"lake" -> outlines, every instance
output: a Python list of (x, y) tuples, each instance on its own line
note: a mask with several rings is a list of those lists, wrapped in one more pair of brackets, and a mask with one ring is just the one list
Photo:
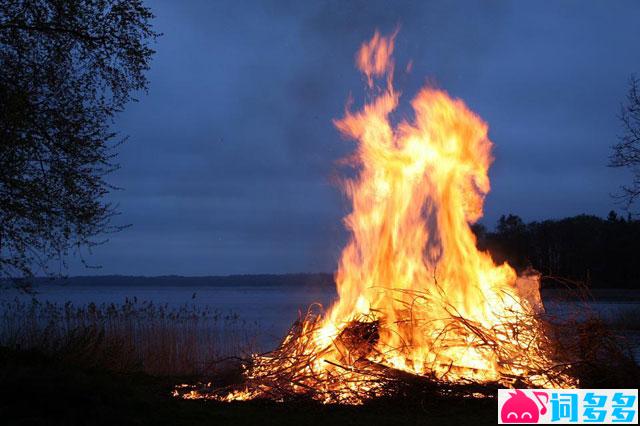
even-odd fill
[[(266, 351), (275, 347), (294, 321), (313, 303), (319, 303), (328, 308), (336, 297), (335, 289), (327, 285), (307, 285), (299, 287), (294, 285), (245, 286), (213, 285), (186, 286), (182, 285), (165, 285), (160, 286), (144, 285), (127, 286), (123, 285), (111, 286), (44, 284), (36, 285), (36, 295), (25, 294), (13, 289), (3, 290), (0, 294), (0, 301), (22, 300), (27, 301), (34, 297), (41, 302), (48, 302), (62, 305), (70, 301), (76, 307), (86, 306), (90, 303), (121, 305), (128, 300), (147, 301), (173, 308), (184, 306), (194, 307), (224, 314), (233, 314), (248, 322), (255, 323), (259, 326), (259, 335), (257, 341), (257, 350)], [(586, 310), (597, 313), (607, 321), (615, 321), (623, 311), (640, 312), (640, 293), (634, 291), (632, 297), (612, 297), (619, 293), (612, 292), (610, 298), (605, 294), (584, 305), (558, 298), (556, 294), (544, 295), (546, 311), (561, 316), (564, 312)], [(639, 341), (637, 331), (624, 331), (634, 342), (636, 358), (640, 358), (640, 345), (635, 344)]]

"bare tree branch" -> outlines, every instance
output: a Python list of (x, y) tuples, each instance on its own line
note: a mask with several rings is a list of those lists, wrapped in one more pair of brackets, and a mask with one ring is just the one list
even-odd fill
[(640, 195), (640, 79), (635, 75), (630, 78), (629, 85), (629, 91), (627, 95), (626, 102), (621, 106), (620, 120), (623, 126), (623, 134), (619, 137), (619, 141), (612, 148), (613, 152), (611, 153), (609, 166), (613, 167), (622, 167), (629, 168), (633, 174), (631, 184), (621, 186), (621, 193), (617, 195), (626, 205), (629, 210)]
[(105, 200), (105, 196), (116, 188), (106, 181), (106, 175), (117, 168), (115, 148), (125, 139), (110, 129), (115, 116), (132, 99), (135, 91), (146, 90), (148, 85), (146, 74), (154, 51), (150, 45), (159, 35), (151, 27), (152, 13), (140, 0), (8, 0), (0, 3), (0, 277), (31, 277), (35, 270), (47, 273), (52, 260), (64, 265), (66, 256), (72, 251), (80, 254), (105, 240), (99, 236), (123, 228), (110, 223), (117, 213), (116, 206)]

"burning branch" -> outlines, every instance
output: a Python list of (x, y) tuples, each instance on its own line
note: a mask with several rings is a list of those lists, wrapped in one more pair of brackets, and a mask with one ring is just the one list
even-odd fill
[[(372, 91), (372, 100), (359, 111), (347, 113), (334, 123), (344, 135), (358, 142), (355, 158), (358, 176), (344, 185), (354, 209), (344, 220), (353, 237), (343, 251), (336, 277), (339, 300), (325, 313), (310, 312), (294, 324), (278, 348), (267, 354), (254, 356), (246, 370), (244, 386), (229, 393), (208, 390), (180, 395), (229, 400), (268, 398), (280, 401), (304, 397), (328, 403), (356, 404), (372, 398), (404, 394), (409, 390), (444, 395), (492, 395), (497, 386), (572, 386), (576, 383), (566, 372), (570, 365), (555, 360), (555, 345), (546, 337), (538, 275), (519, 276), (508, 264), (496, 265), (489, 254), (478, 250), (470, 225), (481, 217), (484, 198), (489, 189), (488, 170), (492, 160), (488, 126), (461, 101), (440, 90), (424, 87), (412, 101), (415, 119), (394, 125), (388, 117), (398, 107), (399, 95), (393, 88), (393, 52), (395, 35), (385, 38), (377, 34), (359, 50), (358, 63)], [(382, 88), (374, 88), (374, 77), (382, 81)]]

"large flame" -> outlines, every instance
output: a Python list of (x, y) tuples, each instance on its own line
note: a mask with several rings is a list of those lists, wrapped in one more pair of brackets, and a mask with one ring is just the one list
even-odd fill
[(417, 373), (432, 372), (454, 379), (462, 377), (493, 381), (500, 377), (500, 368), (495, 352), (477, 344), (478, 335), (470, 330), (449, 327), (451, 317), (460, 317), (489, 329), (502, 325), (507, 320), (541, 307), (537, 277), (518, 280), (515, 271), (507, 264), (495, 265), (489, 254), (478, 250), (470, 225), (481, 218), (484, 198), (490, 187), (488, 173), (492, 158), (487, 124), (462, 102), (439, 90), (424, 87), (411, 103), (415, 116), (412, 121), (404, 121), (394, 126), (388, 117), (398, 106), (399, 96), (392, 85), (394, 36), (386, 38), (376, 33), (370, 42), (363, 44), (357, 56), (357, 64), (373, 89), (373, 77), (385, 77), (386, 86), (360, 111), (347, 114), (335, 124), (343, 134), (358, 141), (356, 157), (360, 172), (357, 178), (346, 183), (345, 188), (353, 203), (353, 212), (344, 220), (353, 237), (342, 254), (336, 278), (339, 299), (327, 315), (319, 332), (318, 344), (327, 344), (339, 334), (345, 324), (372, 313), (385, 324), (377, 344), (385, 362), (395, 367)]
[(519, 277), (509, 264), (496, 265), (489, 254), (478, 250), (470, 225), (482, 217), (484, 198), (490, 188), (488, 169), (493, 160), (487, 124), (459, 100), (440, 90), (424, 87), (411, 102), (415, 117), (394, 125), (389, 116), (397, 108), (400, 96), (393, 87), (393, 64), (394, 35), (385, 38), (377, 32), (369, 42), (363, 44), (355, 60), (366, 79), (371, 99), (360, 111), (350, 112), (334, 123), (342, 134), (358, 143), (353, 159), (359, 175), (343, 185), (353, 207), (345, 222), (352, 236), (341, 257), (336, 278), (339, 299), (322, 317), (305, 317), (273, 353), (255, 357), (247, 375), (247, 389), (227, 395), (227, 399), (242, 399), (277, 394), (277, 387), (289, 386), (292, 392), (307, 393), (326, 402), (357, 402), (376, 393), (376, 380), (369, 380), (371, 369), (415, 374), (450, 383), (495, 382), (507, 385), (553, 386), (570, 384), (570, 378), (545, 374), (553, 367), (538, 315), (542, 311), (537, 274)]
[[(477, 345), (478, 336), (471, 331), (458, 328), (448, 329), (450, 317), (460, 317), (490, 329), (517, 315), (540, 307), (537, 278), (519, 282), (514, 270), (507, 264), (495, 265), (489, 254), (478, 250), (470, 225), (482, 216), (484, 198), (490, 187), (488, 172), (492, 159), (487, 124), (463, 103), (440, 90), (424, 87), (412, 101), (415, 118), (393, 126), (388, 116), (397, 108), (399, 97), (392, 83), (394, 36), (386, 38), (376, 33), (370, 42), (363, 44), (357, 56), (357, 64), (373, 90), (373, 77), (385, 77), (385, 87), (360, 111), (347, 114), (335, 124), (342, 133), (358, 142), (356, 158), (360, 171), (357, 178), (346, 183), (346, 192), (352, 201), (354, 210), (344, 220), (353, 237), (342, 253), (336, 278), (339, 300), (330, 310), (319, 333), (321, 345), (336, 337), (346, 323), (371, 313), (385, 324), (377, 344), (385, 355), (384, 362), (416, 373), (433, 372), (445, 374), (452, 379), (462, 376), (475, 379), (494, 380), (499, 378), (500, 370), (495, 353)], [(528, 288), (528, 300), (518, 291), (519, 287)]]

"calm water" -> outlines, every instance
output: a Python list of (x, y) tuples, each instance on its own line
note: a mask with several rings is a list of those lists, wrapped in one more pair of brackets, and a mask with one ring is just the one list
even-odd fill
[[(94, 286), (48, 285), (36, 288), (36, 296), (22, 294), (14, 290), (4, 290), (0, 292), (0, 300), (12, 300), (16, 298), (28, 300), (35, 296), (39, 301), (63, 304), (69, 301), (76, 306), (83, 306), (92, 302), (97, 304), (106, 303), (121, 304), (136, 297), (138, 301), (151, 301), (155, 304), (173, 307), (189, 305), (237, 314), (244, 320), (259, 323), (261, 332), (260, 341), (261, 349), (267, 350), (275, 346), (284, 335), (300, 313), (304, 313), (312, 303), (320, 303), (327, 308), (336, 297), (334, 288), (324, 286), (320, 287), (271, 286), (265, 287), (236, 287), (212, 286), (202, 287), (166, 286), (160, 287), (140, 286)], [(557, 302), (553, 300), (544, 300), (547, 312), (562, 315), (564, 311), (572, 311), (596, 312), (606, 320), (615, 319), (622, 311), (640, 312), (640, 303), (636, 297), (634, 301), (592, 302), (585, 306), (569, 302)], [(631, 332), (627, 334), (636, 342), (640, 342), (639, 333)], [(640, 345), (636, 345), (636, 358), (640, 357)]]
[(300, 313), (304, 314), (312, 303), (320, 303), (327, 308), (335, 298), (335, 290), (327, 287), (305, 287), (297, 288), (292, 286), (246, 287), (199, 287), (191, 288), (162, 286), (164, 287), (104, 287), (53, 285), (37, 287), (35, 296), (22, 294), (14, 290), (0, 291), (0, 300), (12, 300), (16, 298), (28, 301), (34, 296), (41, 302), (48, 302), (62, 304), (69, 302), (76, 306), (85, 306), (92, 302), (98, 305), (104, 303), (122, 304), (127, 300), (150, 301), (157, 305), (166, 305), (177, 308), (184, 305), (194, 306), (224, 313), (232, 313), (249, 322), (256, 322), (260, 325), (261, 335), (259, 341), (262, 350), (271, 349), (281, 340)]

